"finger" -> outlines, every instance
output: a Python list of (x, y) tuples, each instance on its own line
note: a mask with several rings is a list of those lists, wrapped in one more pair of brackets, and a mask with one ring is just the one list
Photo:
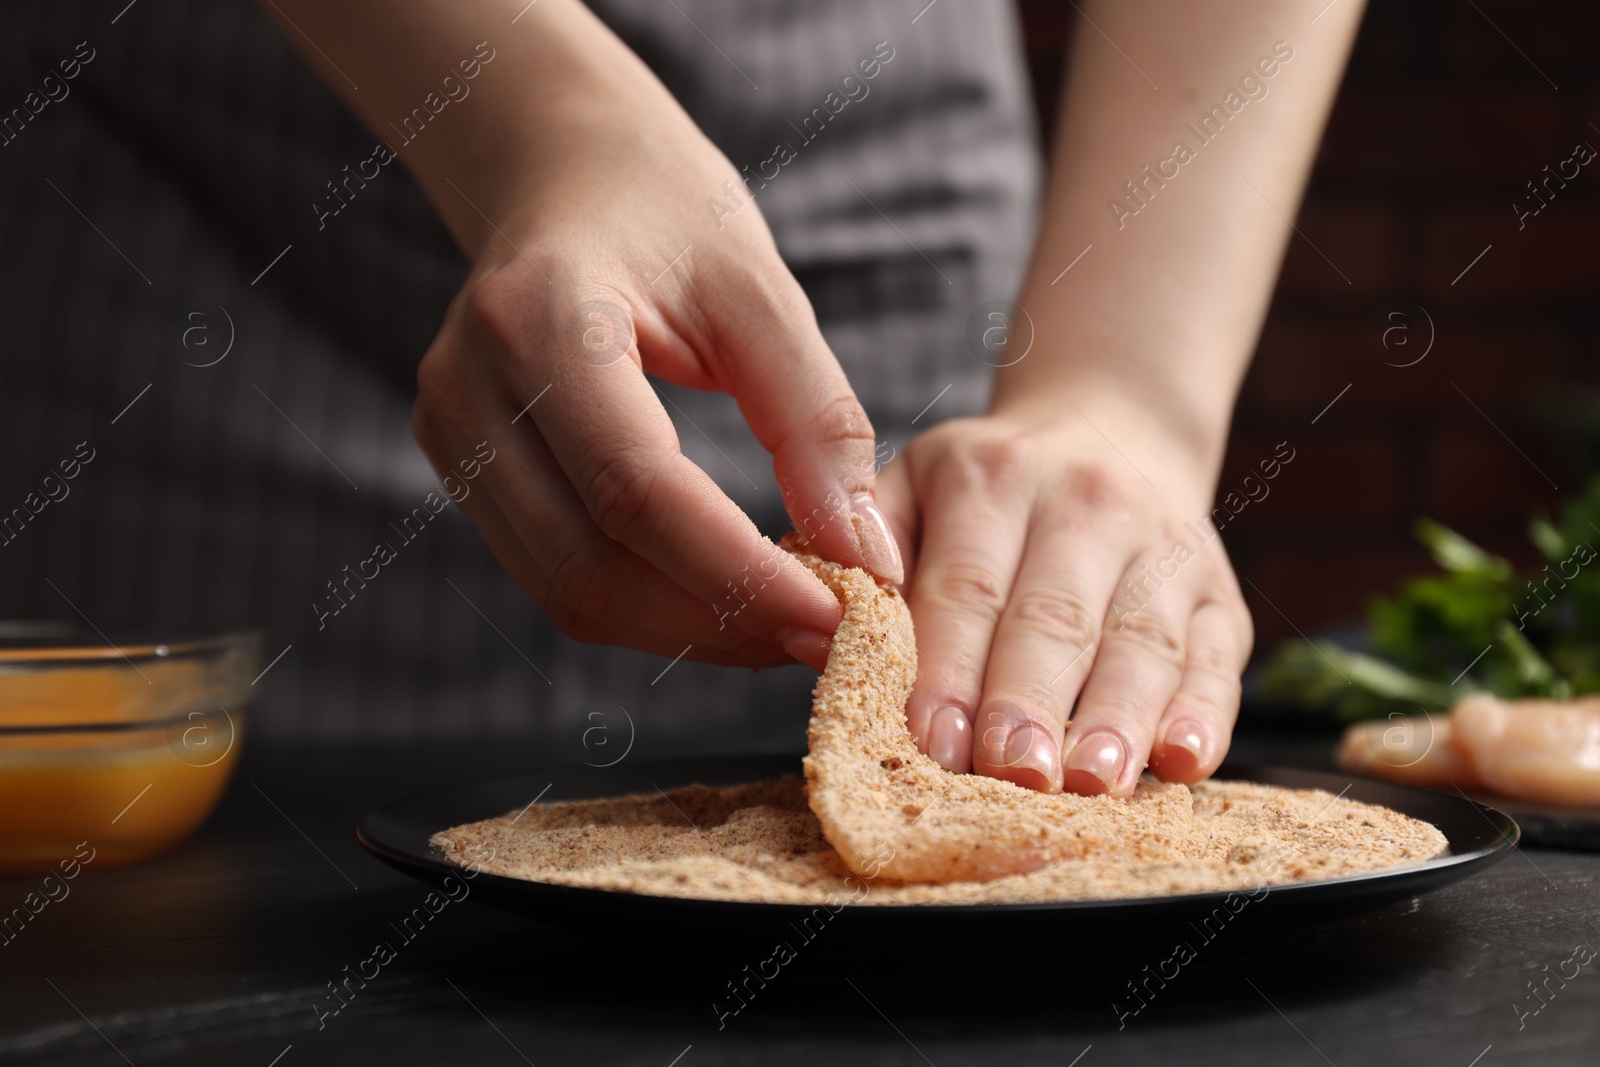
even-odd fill
[[(564, 635), (582, 642), (622, 646), (665, 657), (734, 666), (755, 667), (776, 666), (792, 662), (784, 650), (740, 633), (740, 644), (733, 648), (713, 643), (713, 637), (702, 635), (700, 641), (690, 641), (686, 633), (665, 634), (619, 618), (589, 615), (578, 611), (554, 612), (544, 609)], [(501, 563), (530, 597), (543, 604), (559, 603), (543, 574), (527, 555), (512, 526), (489, 496), (475, 492), (463, 504), (483, 539)]]
[[(793, 662), (782, 649), (741, 634), (735, 648), (714, 643), (718, 635), (693, 635), (682, 632), (667, 634), (615, 617), (594, 616), (574, 610), (557, 615), (546, 609), (552, 620), (567, 637), (589, 643), (621, 646), (668, 658), (754, 668), (783, 665)], [(535, 565), (519, 566), (515, 561), (518, 554), (528, 560), (514, 529), (492, 500), (483, 494), (473, 494), (463, 505), (492, 552), (527, 594), (544, 603), (555, 602), (552, 590)], [(701, 640), (691, 641), (690, 636), (699, 636)]]
[(1150, 769), (1164, 781), (1194, 783), (1212, 774), (1225, 757), (1240, 702), (1242, 671), (1250, 653), (1249, 619), (1243, 606), (1210, 601), (1200, 605), (1189, 622), (1184, 666), (1179, 688), (1162, 714), (1150, 760)]
[[(457, 501), (502, 566), (524, 592), (540, 605), (561, 632), (577, 640), (627, 646), (651, 653), (702, 661), (753, 666), (779, 665), (790, 660), (781, 649), (732, 629), (716, 633), (700, 615), (704, 608), (652, 568), (612, 545), (612, 557), (596, 562), (597, 574), (613, 578), (616, 588), (630, 590), (632, 603), (615, 602), (605, 597), (562, 595), (560, 569), (542, 565), (518, 530), (537, 530), (532, 543), (545, 548), (565, 543), (570, 534), (557, 528), (579, 526), (588, 519), (575, 499), (560, 502), (556, 493), (546, 492), (547, 504), (536, 524), (512, 522), (494, 495), (494, 481), (521, 468), (527, 477), (511, 476), (518, 484), (558, 488), (545, 471), (528, 472), (524, 456), (520, 464), (515, 442), (502, 435), (493, 463), (480, 465), (477, 486), (463, 479), (450, 457), (473, 455), (420, 405), (413, 420), (415, 434), (440, 478), (453, 477), (462, 492)], [(675, 618), (686, 620), (677, 628), (661, 629), (634, 621)], [(594, 529), (579, 532), (582, 542), (599, 545), (603, 540)]]
[(633, 359), (597, 362), (582, 340), (581, 322), (537, 322), (520, 278), (489, 277), (476, 286), (468, 306), (469, 336), (510, 355), (506, 368), (517, 395), (535, 396), (549, 384), (550, 396), (527, 411), (599, 531), (660, 570), (711, 610), (718, 623), (776, 643), (817, 667), (842, 614), (837, 599), (797, 561), (774, 547), (706, 474), (681, 454), (674, 426)]
[[(762, 665), (785, 662), (777, 647), (728, 626), (711, 626), (712, 612), (652, 566), (602, 535), (525, 414), (545, 395), (543, 389), (528, 406), (521, 404), (498, 364), (463, 351), (456, 334), (447, 330), (428, 352), (419, 371), (419, 399), (413, 414), (413, 431), (435, 471), (467, 490), (457, 499), (513, 578), (544, 610), (562, 632), (573, 638), (660, 651), (671, 645), (670, 655)], [(465, 442), (475, 438), (497, 449), (491, 462), (456, 465), (459, 457), (474, 455)], [(469, 472), (479, 479), (475, 485), (464, 477)], [(692, 643), (686, 653), (679, 637)]]
[(1126, 571), (1102, 626), (1102, 636), (1063, 747), (1063, 790), (1089, 795), (1106, 792), (1122, 797), (1131, 793), (1148, 760), (1159, 719), (1178, 688), (1182, 673), (1188, 619), (1193, 611), (1194, 595), (1173, 569), (1183, 566), (1171, 554), (1157, 559), (1145, 557)]
[(916, 570), (919, 529), (919, 519), (909, 475), (909, 464), (905, 459), (895, 458), (879, 469), (875, 489), (876, 500), (886, 517), (900, 552), (907, 583)]
[(1073, 703), (1095, 663), (1105, 609), (1113, 594), (1115, 578), (1128, 563), (1128, 552), (1115, 540), (1073, 524), (1068, 515), (1046, 513), (1032, 529), (1016, 581), (990, 649), (973, 759), (974, 771), (1041, 791), (1058, 792), (1062, 785), (1062, 742)]
[(1027, 528), (1025, 498), (1022, 493), (993, 491), (983, 484), (983, 474), (950, 465), (928, 486), (923, 508), (923, 533), (909, 598), (919, 653), (916, 681), (907, 705), (907, 723), (919, 749), (950, 770), (963, 774), (972, 768), (975, 723), (994, 632), (1014, 580)]
[(734, 397), (756, 437), (772, 455), (778, 485), (792, 523), (825, 558), (861, 568), (896, 584), (904, 580), (904, 568), (895, 538), (873, 492), (875, 480), (875, 438), (871, 424), (817, 324), (812, 308), (798, 284), (784, 270), (781, 278), (763, 278), (753, 272), (745, 285), (712, 290), (712, 316), (725, 325), (718, 338), (720, 350), (710, 355), (719, 382)]

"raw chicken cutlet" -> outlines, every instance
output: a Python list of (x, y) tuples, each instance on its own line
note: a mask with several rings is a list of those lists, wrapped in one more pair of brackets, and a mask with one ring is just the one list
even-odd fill
[(1462, 699), (1448, 715), (1412, 716), (1356, 724), (1347, 730), (1339, 752), (1340, 766), (1347, 770), (1420, 786), (1494, 792), (1510, 798), (1563, 807), (1600, 807), (1600, 696), (1563, 701), (1529, 699), (1504, 702), (1484, 693)]

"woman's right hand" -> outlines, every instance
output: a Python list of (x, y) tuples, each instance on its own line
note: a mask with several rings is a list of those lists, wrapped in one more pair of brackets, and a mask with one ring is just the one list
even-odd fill
[[(903, 576), (899, 550), (873, 498), (873, 431), (740, 175), (639, 60), (591, 16), (557, 0), (542, 15), (576, 42), (527, 102), (516, 127), (492, 131), (504, 140), (479, 168), (456, 168), (437, 150), (417, 169), (475, 265), (420, 366), (413, 429), (438, 473), (451, 474), (485, 438), (497, 452), (462, 505), (508, 572), (568, 636), (675, 656), (758, 667), (800, 660), (820, 669), (841, 611), (834, 597), (810, 573), (760, 535), (750, 519), (680, 449), (673, 422), (647, 374), (682, 386), (728, 392), (768, 452), (790, 517), (823, 555), (898, 582)], [(439, 119), (466, 121), (476, 101), (469, 97)], [(501, 73), (497, 64), (484, 70), (480, 84)]]

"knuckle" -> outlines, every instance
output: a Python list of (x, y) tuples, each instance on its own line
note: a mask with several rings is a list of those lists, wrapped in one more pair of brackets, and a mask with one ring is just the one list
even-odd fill
[(926, 472), (938, 467), (940, 478), (949, 478), (953, 472), (947, 469), (961, 465), (952, 461), (961, 459), (969, 433), (979, 420), (964, 416), (956, 416), (938, 423), (912, 437), (905, 446), (904, 453), (912, 470)]
[(940, 605), (971, 615), (990, 620), (997, 619), (1005, 607), (1006, 590), (998, 576), (988, 566), (970, 561), (954, 560), (943, 562), (926, 580), (924, 595), (931, 595)]
[(1082, 596), (1069, 590), (1040, 586), (1018, 591), (1007, 608), (1010, 619), (1024, 629), (1078, 649), (1090, 647), (1099, 639), (1099, 623), (1097, 614), (1091, 610)]
[(1107, 640), (1115, 639), (1126, 642), (1176, 668), (1181, 668), (1184, 663), (1184, 649), (1170, 621), (1150, 611), (1140, 611), (1127, 614), (1119, 622), (1118, 626), (1107, 634)]
[(918, 651), (917, 692), (924, 695), (936, 694), (940, 704), (954, 702), (968, 708), (976, 707), (981, 696), (988, 657), (988, 641), (973, 632), (979, 628), (972, 626), (968, 620), (935, 601), (913, 609), (913, 618), (919, 646)]
[(1004, 747), (1006, 739), (1020, 725), (1031, 725), (1050, 734), (1065, 729), (1066, 715), (1057, 711), (1062, 707), (1062, 699), (1042, 687), (1024, 683), (996, 685), (983, 694), (973, 721), (975, 759), (981, 759), (980, 750), (988, 750), (987, 762), (993, 763)]
[(1004, 699), (1021, 710), (1023, 719), (1049, 731), (1052, 723), (1058, 726), (1068, 720), (1068, 707), (1059, 688), (1041, 680), (1016, 680), (1004, 685)]
[(1242, 655), (1247, 656), (1254, 645), (1255, 631), (1253, 617), (1241, 590), (1236, 576), (1225, 554), (1219, 552), (1216, 559), (1212, 561), (1209, 570), (1212, 591), (1208, 603), (1220, 608), (1226, 619), (1226, 623), (1234, 627), (1239, 637)]
[(588, 481), (586, 498), (591, 516), (602, 531), (613, 540), (624, 543), (635, 543), (647, 537), (659, 517), (659, 481), (656, 470), (627, 451), (602, 458)]
[(1241, 647), (1243, 656), (1248, 657), (1255, 645), (1255, 630), (1252, 616), (1248, 608), (1244, 603), (1241, 598), (1234, 609), (1234, 613), (1241, 638)]
[(1143, 737), (1148, 745), (1145, 732), (1161, 711), (1159, 707), (1152, 709), (1120, 695), (1099, 694), (1089, 703), (1081, 700), (1069, 726), (1068, 741), (1076, 734), (1107, 732), (1122, 740), (1125, 752), (1132, 754), (1142, 751), (1135, 739)]
[(1237, 685), (1239, 681), (1239, 669), (1232, 656), (1219, 646), (1206, 644), (1192, 647), (1187, 651), (1186, 668)]
[(503, 266), (486, 274), (475, 282), (465, 294), (462, 303), (463, 327), (467, 335), (499, 351), (515, 350), (527, 324), (528, 310), (525, 281)]
[(770, 253), (754, 252), (755, 267), (742, 262), (728, 269), (727, 265), (706, 276), (696, 298), (689, 301), (686, 310), (697, 328), (708, 340), (708, 355), (732, 381), (738, 382), (747, 371), (746, 361), (726, 358), (731, 353), (770, 344), (774, 336), (800, 336), (817, 330), (815, 315), (807, 296), (780, 261), (769, 265)]
[(1239, 681), (1235, 678), (1224, 688), (1199, 690), (1195, 689), (1183, 689), (1172, 698), (1171, 713), (1176, 718), (1188, 713), (1215, 720), (1226, 720), (1238, 709), (1241, 689)]
[(585, 643), (593, 643), (605, 639), (597, 619), (558, 597), (550, 597), (542, 606), (552, 625), (562, 634), (572, 640)]
[(752, 634), (738, 633), (737, 636), (724, 640), (720, 646), (723, 650), (740, 659), (756, 661), (770, 659), (775, 651), (782, 652), (771, 642)]
[(739, 272), (739, 283), (731, 288), (731, 292), (737, 293), (738, 304), (750, 318), (764, 325), (774, 322), (790, 327), (805, 326), (815, 321), (812, 307), (802, 288), (780, 261), (771, 269), (749, 269)]
[(986, 437), (972, 442), (967, 449), (969, 476), (981, 484), (993, 486), (1008, 486), (1017, 482), (1028, 466), (1028, 450), (1022, 438), (1016, 435)]
[(856, 443), (860, 442), (875, 443), (875, 435), (867, 414), (853, 393), (844, 392), (833, 396), (822, 403), (811, 423), (813, 433), (816, 441), (825, 444)]
[(1122, 510), (1129, 505), (1130, 500), (1125, 481), (1121, 473), (1103, 461), (1085, 460), (1075, 467), (1070, 476), (1069, 487), (1071, 497), (1083, 506), (1109, 512)]
[(606, 553), (579, 544), (559, 549), (551, 574), (551, 583), (554, 596), (565, 604), (578, 606), (578, 610), (590, 616), (607, 616), (612, 613), (620, 587), (620, 568), (607, 565)]
[(599, 621), (574, 609), (569, 615), (566, 625), (560, 627), (561, 632), (571, 640), (584, 644), (598, 644), (607, 643), (607, 634)]
[[(987, 643), (981, 640), (975, 642), (963, 634), (956, 643), (941, 646), (936, 672), (929, 671), (929, 685), (937, 685), (944, 696), (950, 700), (968, 707), (975, 706), (981, 696), (988, 654)], [(932, 666), (932, 660), (923, 660)]]
[(410, 423), (413, 436), (425, 454), (433, 452), (436, 442), (436, 436), (432, 416), (425, 404), (420, 399), (413, 404)]
[(453, 406), (453, 400), (459, 391), (460, 369), (452, 346), (435, 344), (424, 356), (417, 366), (416, 377), (418, 401), (413, 413), (413, 430), (417, 431), (428, 409), (447, 410)]

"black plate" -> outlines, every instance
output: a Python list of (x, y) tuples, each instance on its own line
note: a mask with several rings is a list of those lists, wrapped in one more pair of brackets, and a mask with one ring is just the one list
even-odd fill
[[(1419, 864), (1334, 879), (1275, 887), (1231, 917), (1228, 929), (1251, 930), (1256, 937), (1228, 935), (1235, 946), (1392, 904), (1465, 878), (1502, 859), (1519, 841), (1518, 825), (1500, 810), (1444, 793), (1303, 770), (1241, 765), (1224, 767), (1217, 777), (1295, 788), (1315, 788), (1387, 807), (1434, 824), (1448, 838), (1449, 854)], [(931, 905), (862, 905), (846, 907), (826, 919), (828, 933), (808, 955), (853, 954), (892, 944), (897, 954), (917, 945), (1040, 945), (1042, 939), (1116, 943), (1122, 950), (1141, 942), (1171, 945), (1176, 934), (1194, 941), (1193, 923), (1217, 912), (1227, 894), (1209, 893), (1167, 897), (1031, 904)], [(369, 813), (357, 829), (360, 843), (392, 867), (429, 882), (461, 872), (430, 847), (429, 837), (444, 828), (517, 810), (538, 795), (547, 801), (605, 797), (699, 784), (725, 787), (799, 772), (799, 757), (736, 757), (565, 769), (438, 790), (390, 802)], [(536, 920), (635, 952), (689, 946), (702, 958), (712, 946), (734, 956), (782, 938), (792, 941), (818, 928), (801, 922), (827, 910), (807, 905), (729, 902), (660, 897), (548, 884), (482, 873), (471, 882), (473, 895)]]

